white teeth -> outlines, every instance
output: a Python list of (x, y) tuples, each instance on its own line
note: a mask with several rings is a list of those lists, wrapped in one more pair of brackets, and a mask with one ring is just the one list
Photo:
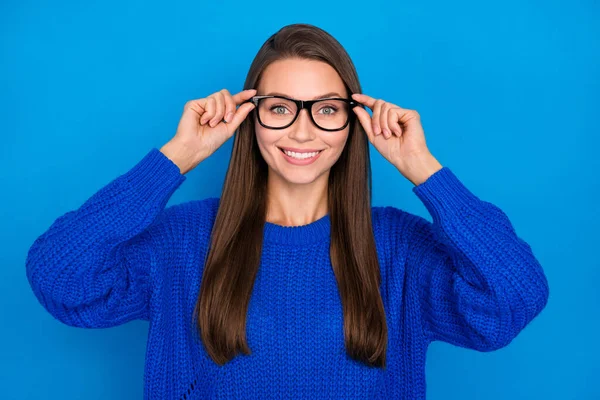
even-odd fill
[(304, 159), (311, 158), (315, 156), (321, 152), (301, 153), (297, 153), (285, 150), (283, 151), (289, 156), (296, 159)]

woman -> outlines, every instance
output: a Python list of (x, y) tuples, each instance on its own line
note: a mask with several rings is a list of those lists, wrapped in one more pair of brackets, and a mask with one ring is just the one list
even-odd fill
[[(499, 208), (476, 197), (428, 151), (418, 113), (362, 93), (354, 65), (342, 46), (326, 32), (308, 24), (285, 26), (266, 41), (252, 63), (242, 92), (231, 95), (226, 89), (186, 104), (175, 136), (159, 149), (155, 148), (127, 172), (98, 191), (79, 208), (62, 216), (32, 244), (27, 260), (27, 276), (37, 298), (52, 315), (68, 325), (92, 328), (115, 326), (134, 319), (150, 320), (145, 372), (145, 398), (169, 399), (232, 398), (425, 398), (425, 365), (427, 345), (436, 339), (480, 351), (492, 351), (507, 345), (546, 305), (549, 292), (547, 280), (529, 245), (517, 236), (508, 218)], [(371, 207), (369, 142), (414, 185), (413, 190), (431, 214), (433, 222), (393, 207)], [(221, 197), (192, 201), (165, 208), (168, 200), (189, 172), (218, 149), (237, 130)]]

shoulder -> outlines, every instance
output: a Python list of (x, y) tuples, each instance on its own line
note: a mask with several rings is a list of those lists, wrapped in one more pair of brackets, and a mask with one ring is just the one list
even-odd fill
[(184, 235), (190, 232), (203, 233), (209, 234), (212, 228), (218, 208), (219, 198), (215, 197), (206, 197), (208, 198), (188, 201), (168, 206), (159, 214), (156, 220), (152, 225), (151, 230), (163, 232), (165, 234), (173, 235), (177, 236)]
[(172, 206), (176, 208), (175, 212), (178, 213), (186, 214), (192, 217), (200, 218), (205, 219), (213, 219), (216, 215), (219, 206), (220, 198), (216, 197), (209, 197), (201, 199), (193, 200), (182, 203)]
[(377, 242), (381, 243), (381, 245), (392, 259), (402, 258), (412, 251), (416, 248), (425, 247), (424, 244), (430, 244), (434, 242), (433, 238), (434, 236), (432, 223), (423, 217), (393, 206), (378, 206), (372, 208), (373, 231)]
[(213, 214), (216, 215), (220, 199), (217, 197), (209, 197), (202, 199), (192, 200), (172, 205), (166, 207), (162, 213), (162, 215), (172, 218), (187, 217), (206, 217), (210, 218)]
[(375, 230), (383, 231), (384, 234), (399, 233), (406, 235), (406, 234), (421, 231), (430, 227), (431, 222), (420, 216), (393, 206), (374, 206), (372, 209), (372, 219), (375, 232)]
[(192, 200), (168, 206), (161, 213), (153, 224), (150, 235), (154, 237), (154, 244), (159, 249), (159, 253), (169, 262), (175, 258), (180, 260), (179, 264), (184, 265), (189, 262), (190, 257), (196, 257), (201, 249), (205, 249), (209, 243), (219, 203), (219, 198), (213, 197), (209, 197), (201, 199)]

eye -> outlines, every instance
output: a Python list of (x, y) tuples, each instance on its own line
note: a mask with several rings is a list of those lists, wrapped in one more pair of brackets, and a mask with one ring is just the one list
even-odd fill
[(285, 114), (285, 111), (288, 111), (286, 107), (285, 106), (280, 104), (281, 105), (273, 105), (270, 109), (271, 112), (275, 111), (274, 112), (274, 113), (280, 115)]
[(320, 114), (322, 112), (323, 115), (331, 115), (336, 113), (337, 109), (336, 107), (327, 105), (320, 108), (319, 110)]

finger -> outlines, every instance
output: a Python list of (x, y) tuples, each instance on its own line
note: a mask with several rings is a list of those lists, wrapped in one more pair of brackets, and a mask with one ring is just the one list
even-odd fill
[(202, 115), (201, 124), (203, 125), (207, 123), (214, 115), (216, 107), (216, 103), (214, 98), (213, 97), (209, 97), (207, 98), (206, 99), (206, 105), (205, 110), (206, 110), (203, 116)]
[(373, 109), (372, 123), (373, 129), (374, 134), (377, 135), (381, 134), (380, 118), (381, 108), (384, 103), (382, 100), (376, 100)]
[(367, 111), (360, 107), (353, 107), (352, 109), (355, 113), (366, 133), (371, 143), (375, 140), (375, 136), (372, 130), (371, 118)]
[(381, 109), (379, 121), (381, 128), (382, 131), (385, 137), (387, 138), (391, 137), (391, 131), (388, 125), (388, 119), (389, 111), (391, 107), (389, 103), (385, 102), (381, 107)]
[(397, 108), (393, 108), (389, 110), (388, 115), (388, 125), (392, 131), (393, 132), (399, 137), (402, 135), (402, 129), (399, 123), (398, 124), (399, 116), (397, 113)]
[(405, 125), (411, 122), (411, 120), (415, 120), (420, 121), (420, 115), (416, 110), (399, 108), (396, 111), (399, 117), (399, 122), (403, 125)]
[(216, 107), (215, 114), (211, 119), (209, 123), (209, 127), (213, 127), (220, 123), (223, 119), (225, 108), (225, 100), (223, 94), (220, 92), (218, 92), (213, 95), (216, 103)]
[(376, 101), (376, 99), (366, 95), (358, 93), (354, 93), (356, 94), (352, 94), (352, 98), (361, 103), (372, 109), (375, 105)]
[(223, 97), (224, 95), (225, 105), (225, 116), (224, 118), (225, 122), (230, 122), (236, 110), (236, 105), (234, 100), (230, 93), (227, 89), (222, 89)]
[(236, 105), (239, 105), (253, 96), (257, 93), (257, 89), (248, 89), (240, 92), (232, 96), (234, 101)]
[(226, 124), (228, 128), (228, 131), (231, 135), (235, 131), (247, 116), (251, 110), (255, 107), (254, 103), (249, 102), (242, 105), (238, 108), (230, 122)]
[(187, 102), (184, 106), (184, 113), (187, 112), (191, 111), (196, 113), (197, 114), (197, 118), (200, 120), (205, 112), (206, 103), (206, 99), (200, 99), (196, 100), (191, 100)]

